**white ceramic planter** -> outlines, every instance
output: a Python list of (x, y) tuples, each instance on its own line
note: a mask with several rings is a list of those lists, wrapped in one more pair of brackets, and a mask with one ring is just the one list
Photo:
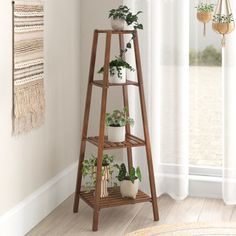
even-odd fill
[(124, 29), (125, 21), (124, 19), (120, 19), (120, 18), (115, 19), (111, 18), (111, 26), (113, 30), (123, 30)]
[(125, 141), (125, 126), (119, 127), (115, 127), (109, 126), (107, 127), (108, 135), (108, 141), (113, 142), (121, 142)]
[(120, 182), (120, 191), (123, 198), (126, 197), (136, 199), (136, 196), (138, 192), (139, 182), (139, 181), (140, 180), (136, 179), (133, 184), (130, 180), (124, 180)]
[(121, 69), (121, 77), (123, 78), (119, 78), (118, 76), (118, 72), (116, 68), (115, 70), (115, 74), (114, 75), (110, 75), (109, 81), (111, 82), (109, 83), (118, 83), (118, 84), (122, 83), (126, 83), (126, 69), (124, 67), (120, 67)]

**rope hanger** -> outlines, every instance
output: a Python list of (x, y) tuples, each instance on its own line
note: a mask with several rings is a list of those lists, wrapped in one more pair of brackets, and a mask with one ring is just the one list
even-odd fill
[(220, 34), (223, 35), (221, 43), (223, 48), (225, 46), (226, 38), (225, 40), (225, 35), (230, 33), (234, 30), (235, 26), (235, 25), (232, 13), (230, 2), (229, 0), (218, 0), (218, 1), (214, 17), (212, 26), (215, 31)]

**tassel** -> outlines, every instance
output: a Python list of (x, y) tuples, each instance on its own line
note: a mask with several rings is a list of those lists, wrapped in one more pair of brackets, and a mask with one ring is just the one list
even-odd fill
[(225, 47), (226, 40), (225, 35), (225, 33), (222, 38), (221, 44), (223, 48), (224, 47)]

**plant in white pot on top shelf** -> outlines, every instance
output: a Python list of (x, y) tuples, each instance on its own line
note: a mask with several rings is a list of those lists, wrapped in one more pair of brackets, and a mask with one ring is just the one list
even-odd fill
[(123, 30), (125, 25), (125, 22), (129, 27), (129, 25), (133, 25), (134, 29), (143, 29), (143, 25), (139, 23), (138, 22), (138, 15), (143, 12), (141, 11), (139, 11), (135, 14), (133, 14), (127, 6), (123, 5), (122, 5), (115, 9), (111, 9), (109, 13), (109, 17), (111, 20), (111, 26), (113, 30)]
[(138, 192), (139, 184), (139, 180), (141, 183), (142, 178), (140, 168), (138, 167), (135, 169), (133, 166), (130, 170), (128, 174), (126, 167), (124, 163), (123, 162), (120, 166), (118, 165), (115, 166), (120, 170), (117, 177), (120, 182), (120, 191), (123, 198), (126, 197), (136, 199), (136, 196)]
[[(134, 71), (134, 69), (131, 65), (121, 58), (119, 57), (115, 58), (117, 59), (112, 60), (109, 64), (109, 75), (110, 73), (109, 82), (112, 83), (126, 83), (126, 69), (131, 70), (129, 71)], [(97, 72), (100, 73), (104, 73), (104, 67), (103, 67)]]
[(134, 121), (132, 118), (128, 117), (127, 112), (128, 112), (127, 108), (124, 108), (123, 111), (117, 110), (115, 110), (111, 113), (107, 113), (106, 116), (106, 123), (108, 134), (108, 141), (113, 142), (121, 142), (125, 141), (125, 134), (126, 134), (125, 130), (125, 126), (128, 124), (132, 126), (134, 125)]

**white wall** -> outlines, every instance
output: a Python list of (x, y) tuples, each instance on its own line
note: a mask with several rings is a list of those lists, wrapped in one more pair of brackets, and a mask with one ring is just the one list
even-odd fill
[(12, 87), (12, 28), (11, 24), (12, 14), (11, 0), (1, 0), (0, 5), (0, 109), (0, 198), (0, 215), (7, 211), (72, 163), (78, 159), (79, 146), (80, 122), (80, 88), (79, 51), (80, 37), (79, 30), (80, 2), (76, 0), (65, 1), (61, 0), (54, 1), (50, 0), (45, 0), (45, 81), (46, 103), (46, 121), (44, 126), (27, 134), (16, 137), (12, 137), (11, 132)]

